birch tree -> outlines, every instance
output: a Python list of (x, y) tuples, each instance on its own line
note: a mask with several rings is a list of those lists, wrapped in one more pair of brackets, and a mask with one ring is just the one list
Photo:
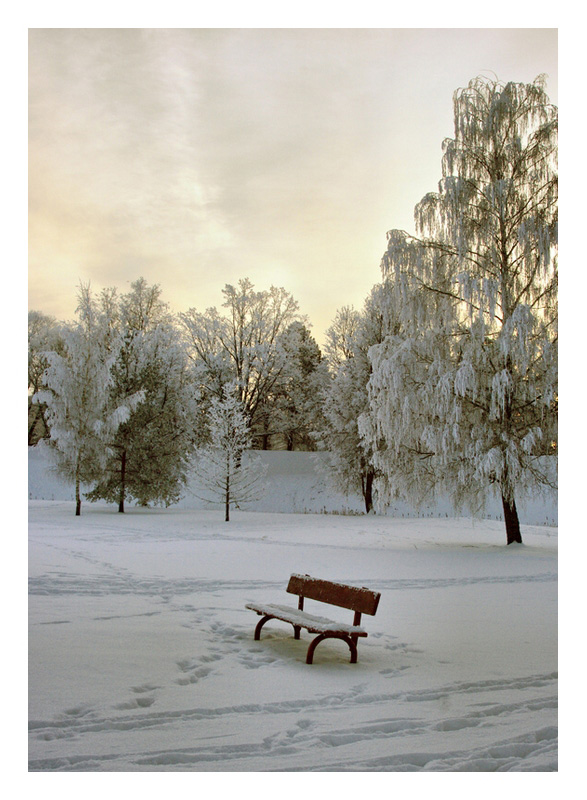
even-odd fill
[(479, 510), (490, 493), (496, 492), (503, 505), (507, 544), (521, 541), (517, 502), (529, 491), (553, 486), (552, 465), (557, 456), (557, 111), (546, 95), (543, 76), (531, 84), (509, 83), (477, 78), (454, 95), (454, 137), (443, 142), (442, 177), (437, 192), (426, 195), (415, 209), (416, 235), (390, 230), (381, 269), (387, 285), (387, 329), (384, 341), (371, 350), (370, 410), (361, 420), (363, 437), (374, 449), (374, 462), (386, 477), (388, 492), (399, 492), (417, 500), (436, 491), (449, 492), (457, 506)]
[(60, 348), (45, 353), (47, 367), (42, 375), (43, 387), (35, 396), (35, 402), (45, 403), (47, 424), (50, 432), (49, 442), (59, 475), (74, 483), (76, 500), (75, 515), (81, 515), (81, 486), (83, 482), (91, 483), (100, 476), (108, 458), (108, 441), (143, 398), (142, 392), (129, 396), (120, 404), (112, 404), (110, 393), (113, 380), (111, 371), (116, 355), (116, 347), (108, 317), (93, 296), (88, 286), (81, 285), (78, 295), (77, 322), (62, 328)]

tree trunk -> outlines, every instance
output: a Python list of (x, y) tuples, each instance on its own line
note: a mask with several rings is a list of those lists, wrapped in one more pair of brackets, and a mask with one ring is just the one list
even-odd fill
[[(516, 505), (513, 496), (509, 499), (505, 497), (502, 487), (502, 502), (506, 532), (507, 545), (514, 543), (522, 543), (518, 515)], [(504, 429), (509, 433), (512, 426), (512, 398), (509, 391), (506, 397), (503, 418)], [(507, 288), (505, 282), (502, 291), (502, 302), (504, 310), (504, 318), (511, 316), (508, 310), (507, 293)], [(511, 357), (508, 355), (505, 360), (505, 369), (508, 373), (512, 373)], [(505, 268), (502, 274), (506, 274)]]
[(227, 473), (226, 480), (226, 490), (224, 494), (224, 522), (230, 522), (230, 478)]
[(79, 473), (76, 471), (75, 488), (76, 506), (75, 515), (80, 517), (81, 513), (81, 505), (80, 484)]
[(364, 474), (362, 479), (363, 489), (363, 493), (365, 504), (366, 513), (369, 514), (373, 509), (373, 499), (372, 490), (374, 478), (374, 472), (370, 470), (365, 474)]
[(123, 450), (121, 460), (121, 479), (119, 499), (118, 513), (124, 513), (125, 489), (126, 458), (126, 452), (127, 451)]
[(35, 430), (38, 422), (42, 415), (40, 406), (37, 406), (36, 411), (34, 414), (32, 423), (29, 425), (28, 436), (28, 445), (31, 446), (35, 444)]
[(507, 544), (509, 545), (513, 543), (522, 543), (522, 539), (520, 531), (519, 520), (515, 500), (512, 499), (511, 502), (505, 498), (502, 493), (502, 502), (504, 514), (504, 519), (506, 527), (506, 532)]

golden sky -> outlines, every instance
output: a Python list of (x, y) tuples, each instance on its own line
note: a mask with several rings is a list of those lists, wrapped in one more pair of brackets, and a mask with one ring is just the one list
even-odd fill
[(557, 104), (557, 29), (449, 29), (289, 28), (62, 29), (36, 28), (29, 31), (29, 307), (65, 320), (74, 317), (77, 284), (89, 281), (95, 290), (116, 285), (123, 293), (138, 276), (161, 285), (163, 297), (176, 312), (222, 305), (222, 287), (248, 276), (259, 290), (282, 285), (296, 297), (320, 344), (337, 309), (348, 304), (358, 308), (380, 276), (379, 265), (389, 228), (412, 229), (413, 207), (425, 193), (438, 187), (443, 138), (453, 135), (452, 94), (478, 74), (496, 74), (501, 81), (529, 81), (546, 72), (549, 97)]

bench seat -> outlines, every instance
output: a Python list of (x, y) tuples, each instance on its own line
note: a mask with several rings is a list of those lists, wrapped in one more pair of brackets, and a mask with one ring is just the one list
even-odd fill
[(350, 635), (361, 636), (367, 636), (367, 632), (362, 627), (338, 622), (284, 605), (274, 604), (260, 604), (248, 603), (245, 608), (255, 611), (259, 614), (278, 619), (306, 629), (312, 633), (338, 632)]

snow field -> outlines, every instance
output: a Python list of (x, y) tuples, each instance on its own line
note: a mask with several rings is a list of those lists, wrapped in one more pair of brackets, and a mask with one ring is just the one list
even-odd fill
[[(122, 516), (106, 505), (84, 505), (81, 518), (75, 518), (71, 502), (31, 501), (29, 509), (30, 583), (29, 668), (30, 737), (29, 768), (32, 772), (387, 772), (553, 771), (557, 769), (557, 536), (554, 528), (525, 526), (523, 547), (505, 548), (500, 522), (235, 512), (232, 522), (224, 524), (219, 511), (131, 509)], [(319, 645), (313, 666), (304, 664), (309, 634), (296, 643), (291, 626), (274, 620), (264, 627), (261, 642), (252, 641), (257, 615), (245, 609), (245, 602), (296, 603), (284, 590), (291, 571), (367, 586), (383, 593), (377, 615), (362, 619), (369, 636), (359, 642), (359, 663), (351, 666), (346, 643), (333, 641)], [(308, 611), (351, 622), (352, 613), (307, 602)]]

